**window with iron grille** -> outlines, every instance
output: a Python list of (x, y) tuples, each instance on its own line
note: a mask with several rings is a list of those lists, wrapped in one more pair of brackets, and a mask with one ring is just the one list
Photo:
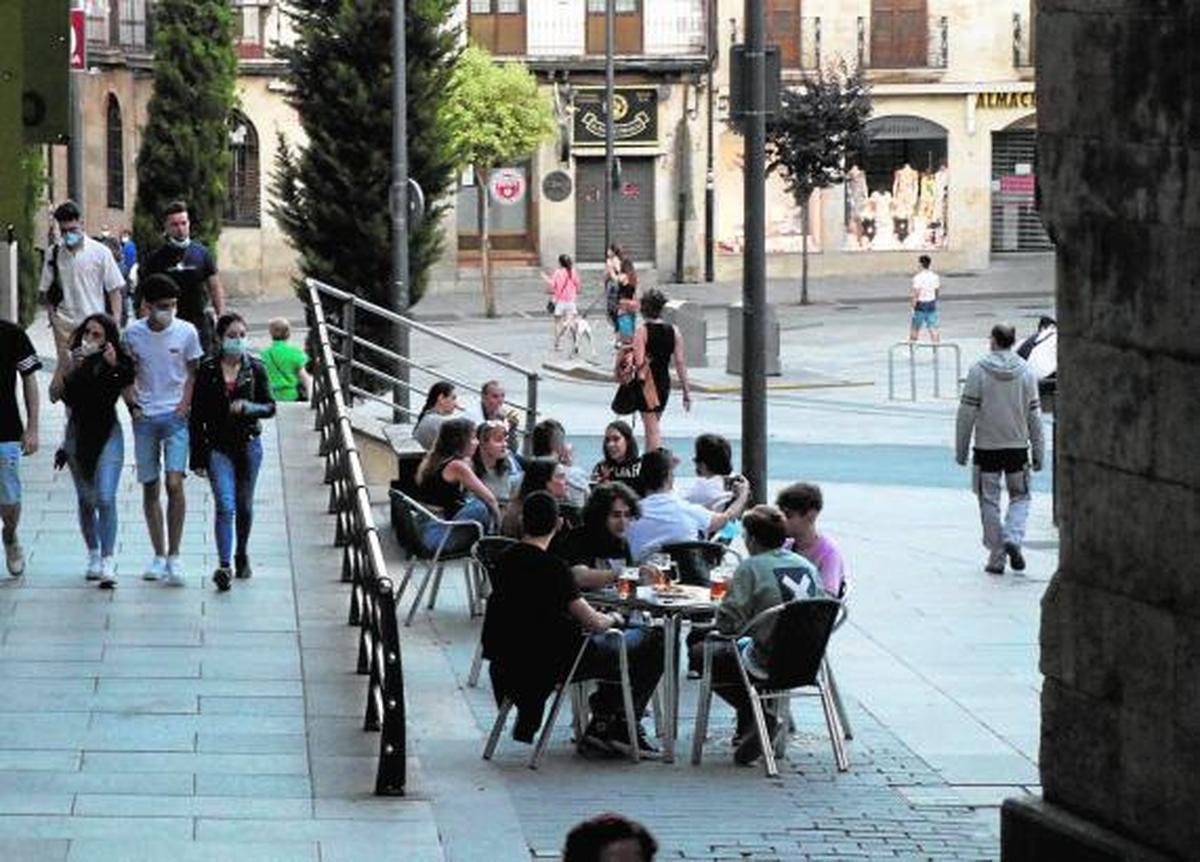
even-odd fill
[(124, 159), (122, 114), (118, 100), (115, 95), (109, 94), (107, 102), (106, 135), (106, 206), (111, 209), (123, 210), (125, 205), (124, 182)]
[(260, 184), (258, 135), (252, 123), (243, 114), (235, 112), (230, 121), (229, 141), (231, 161), (227, 183), (227, 196), (224, 217), (225, 224), (241, 226), (260, 226)]

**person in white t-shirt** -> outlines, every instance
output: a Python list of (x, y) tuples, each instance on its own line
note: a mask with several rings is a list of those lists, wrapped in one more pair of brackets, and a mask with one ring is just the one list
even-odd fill
[[(179, 553), (186, 508), (183, 485), (190, 455), (189, 418), (197, 365), (203, 353), (198, 332), (193, 324), (175, 317), (180, 289), (166, 274), (154, 274), (140, 284), (142, 301), (150, 313), (131, 324), (124, 335), (125, 347), (135, 361), (136, 381), (125, 390), (124, 398), (133, 421), (137, 478), (143, 489), (143, 509), (155, 555), (142, 574), (145, 580), (161, 580), (169, 586), (184, 586), (184, 576)], [(168, 502), (166, 548), (159, 488), (164, 471)]]
[(931, 342), (936, 344), (940, 341), (937, 304), (940, 292), (940, 278), (931, 268), (931, 258), (927, 255), (921, 255), (918, 260), (920, 268), (913, 278), (910, 293), (910, 302), (912, 310), (909, 338), (909, 342), (917, 342), (921, 328), (929, 329)]

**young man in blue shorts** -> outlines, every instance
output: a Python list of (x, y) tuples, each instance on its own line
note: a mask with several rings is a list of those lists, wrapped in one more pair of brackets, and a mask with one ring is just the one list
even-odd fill
[(929, 329), (931, 342), (937, 344), (940, 339), (938, 324), (939, 319), (937, 305), (940, 294), (940, 278), (931, 268), (931, 258), (927, 255), (921, 255), (918, 260), (920, 270), (913, 276), (910, 292), (910, 302), (912, 309), (909, 338), (909, 342), (917, 342), (921, 328)]
[[(20, 516), (22, 491), (19, 471), (22, 456), (34, 454), (38, 448), (39, 400), (36, 372), (42, 365), (30, 339), (22, 328), (8, 321), (0, 321), (0, 515), (7, 570), (12, 578), (24, 575), (25, 565), (24, 553), (16, 534)], [(23, 426), (18, 409), (16, 390), (16, 378), (19, 373), (28, 422)]]
[[(171, 277), (156, 273), (141, 284), (142, 303), (148, 313), (130, 325), (125, 334), (126, 348), (135, 361), (136, 379), (124, 394), (133, 422), (137, 478), (143, 489), (143, 509), (155, 555), (142, 574), (146, 580), (161, 580), (169, 586), (184, 586), (184, 572), (178, 556), (186, 509), (183, 483), (190, 453), (188, 423), (197, 365), (203, 354), (197, 329), (189, 322), (175, 318), (180, 290)], [(160, 486), (164, 472), (168, 501), (165, 549)]]

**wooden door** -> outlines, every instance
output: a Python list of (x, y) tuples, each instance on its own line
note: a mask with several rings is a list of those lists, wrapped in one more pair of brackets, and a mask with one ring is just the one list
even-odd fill
[(768, 0), (767, 11), (767, 43), (779, 46), (782, 68), (793, 69), (802, 67), (801, 35), (801, 0)]
[(877, 68), (920, 68), (928, 66), (928, 19), (927, 0), (872, 0), (870, 66)]

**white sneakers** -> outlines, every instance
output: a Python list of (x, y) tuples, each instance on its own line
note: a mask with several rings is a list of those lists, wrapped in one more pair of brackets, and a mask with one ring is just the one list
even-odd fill
[(88, 560), (85, 571), (85, 579), (89, 581), (97, 581), (101, 579), (101, 571), (102, 565), (101, 556), (99, 551), (89, 551)]
[(181, 562), (179, 556), (169, 556), (166, 561), (166, 568), (162, 580), (165, 585), (173, 587), (183, 587), (185, 584), (185, 573)]
[(100, 563), (99, 578), (99, 587), (102, 589), (112, 589), (116, 587), (117, 581), (114, 558), (109, 556), (101, 558)]
[(149, 581), (155, 581), (164, 577), (167, 572), (167, 562), (165, 557), (159, 556), (155, 556), (146, 567), (143, 573), (143, 579)]

